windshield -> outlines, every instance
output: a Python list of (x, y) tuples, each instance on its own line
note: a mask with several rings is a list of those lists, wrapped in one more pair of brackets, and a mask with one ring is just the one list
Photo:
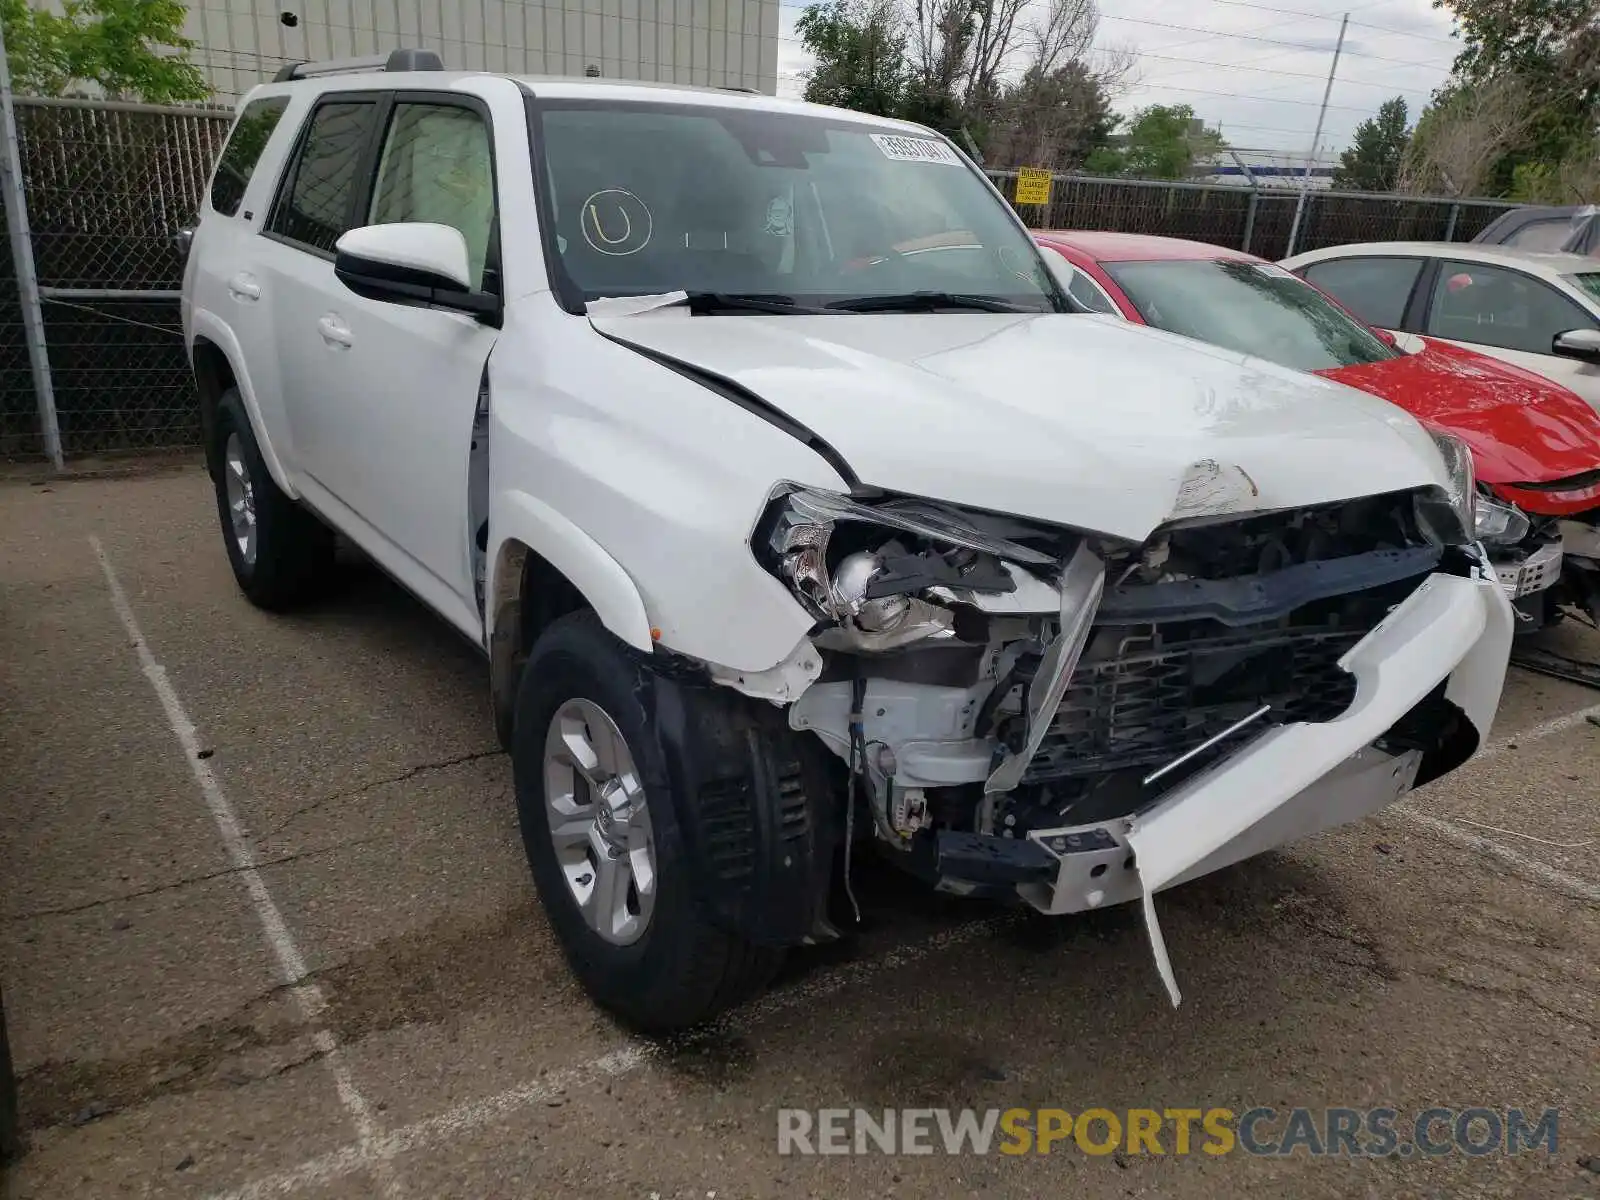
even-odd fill
[(1150, 325), (1302, 370), (1313, 371), (1381, 361), (1397, 356), (1375, 334), (1310, 285), (1274, 264), (1227, 260), (1128, 262), (1102, 264)]
[(1567, 276), (1568, 280), (1579, 290), (1595, 301), (1600, 302), (1600, 272), (1588, 272)]
[(1029, 238), (978, 172), (944, 140), (910, 136), (865, 121), (736, 107), (544, 100), (537, 105), (545, 203), (567, 289), (585, 300), (678, 292), (788, 300), (808, 308), (872, 297), (936, 292), (1040, 311), (1065, 306)]

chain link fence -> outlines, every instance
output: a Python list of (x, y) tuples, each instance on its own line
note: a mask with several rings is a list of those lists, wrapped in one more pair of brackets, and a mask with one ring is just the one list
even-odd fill
[[(1294, 253), (1336, 245), (1373, 241), (1467, 241), (1514, 204), (1499, 201), (1320, 191), (1307, 191), (1298, 234), (1290, 246), (1299, 191), (1288, 189), (1253, 189), (1247, 186), (1055, 175), (1049, 204), (1014, 206), (1033, 228), (1103, 230), (1177, 237), (1244, 250), (1275, 261)], [(989, 176), (1008, 199), (1015, 195), (1015, 171), (995, 171)]]
[[(198, 407), (181, 339), (179, 308), (182, 264), (171, 235), (192, 221), (231, 121), (227, 111), (76, 100), (14, 99), (19, 187), (2, 189), (6, 204), (22, 199), (41, 304), (45, 394), (51, 394), (63, 458), (195, 446), (199, 437)], [(1227, 185), (1058, 176), (1048, 205), (1018, 209), (1032, 227), (1106, 229), (1181, 237), (1248, 250), (1271, 260), (1287, 256), (1298, 193)], [(1309, 192), (1296, 240), (1298, 249), (1370, 240), (1467, 240), (1511, 205), (1484, 201)], [(0, 247), (0, 461), (52, 456), (38, 372), (30, 361), (26, 292), (8, 243)], [(1008, 197), (1014, 193), (1014, 172), (992, 172), (991, 177)]]
[[(66, 457), (193, 446), (199, 437), (198, 412), (182, 343), (179, 304), (183, 267), (172, 234), (195, 219), (198, 202), (230, 125), (228, 112), (103, 102), (17, 98), (14, 103), (18, 155), (62, 454)], [(34, 379), (26, 373), (25, 327), (0, 359), (0, 457), (15, 458), (44, 453), (48, 441), (37, 427)], [(4, 310), (9, 330), (17, 329), (15, 305)], [(8, 296), (15, 296), (16, 271), (10, 269)]]

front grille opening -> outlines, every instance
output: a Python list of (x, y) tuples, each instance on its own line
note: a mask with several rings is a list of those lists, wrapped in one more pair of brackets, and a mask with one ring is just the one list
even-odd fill
[(1581, 490), (1600, 484), (1600, 469), (1594, 469), (1568, 477), (1541, 482), (1519, 482), (1508, 485), (1519, 490), (1547, 492), (1572, 491)]
[[(1027, 784), (1091, 779), (1125, 771), (1148, 772), (1194, 750), (1266, 704), (1269, 713), (1191, 764), (1194, 770), (1277, 724), (1332, 721), (1345, 712), (1355, 697), (1356, 680), (1338, 664), (1421, 580), (1417, 578), (1304, 606), (1287, 619), (1259, 626), (1231, 627), (1209, 620), (1097, 627), (1061, 703), (1056, 719), (1023, 778)], [(1164, 776), (1154, 790), (1163, 792), (1182, 776)]]

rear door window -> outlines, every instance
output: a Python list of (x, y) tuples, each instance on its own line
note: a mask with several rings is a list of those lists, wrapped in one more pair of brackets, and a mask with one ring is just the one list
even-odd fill
[(245, 107), (236, 122), (221, 156), (211, 184), (209, 195), (212, 208), (222, 215), (233, 216), (238, 212), (251, 177), (288, 104), (288, 97), (270, 97), (253, 101)]
[(352, 210), (360, 179), (360, 170), (379, 106), (376, 97), (370, 100), (339, 100), (322, 103), (313, 111), (290, 171), (286, 175), (266, 231), (312, 250), (332, 255), (337, 239), (352, 226)]
[(1421, 258), (1387, 257), (1365, 257), (1330, 260), (1314, 263), (1301, 272), (1313, 284), (1332, 295), (1347, 309), (1369, 325), (1382, 328), (1401, 328), (1409, 297), (1423, 266)]

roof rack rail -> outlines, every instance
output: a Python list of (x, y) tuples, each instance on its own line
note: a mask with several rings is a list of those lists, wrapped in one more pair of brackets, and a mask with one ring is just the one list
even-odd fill
[(444, 70), (443, 62), (435, 51), (423, 49), (397, 49), (388, 54), (317, 62), (298, 62), (285, 65), (274, 75), (274, 83), (325, 75), (374, 71), (395, 72)]

